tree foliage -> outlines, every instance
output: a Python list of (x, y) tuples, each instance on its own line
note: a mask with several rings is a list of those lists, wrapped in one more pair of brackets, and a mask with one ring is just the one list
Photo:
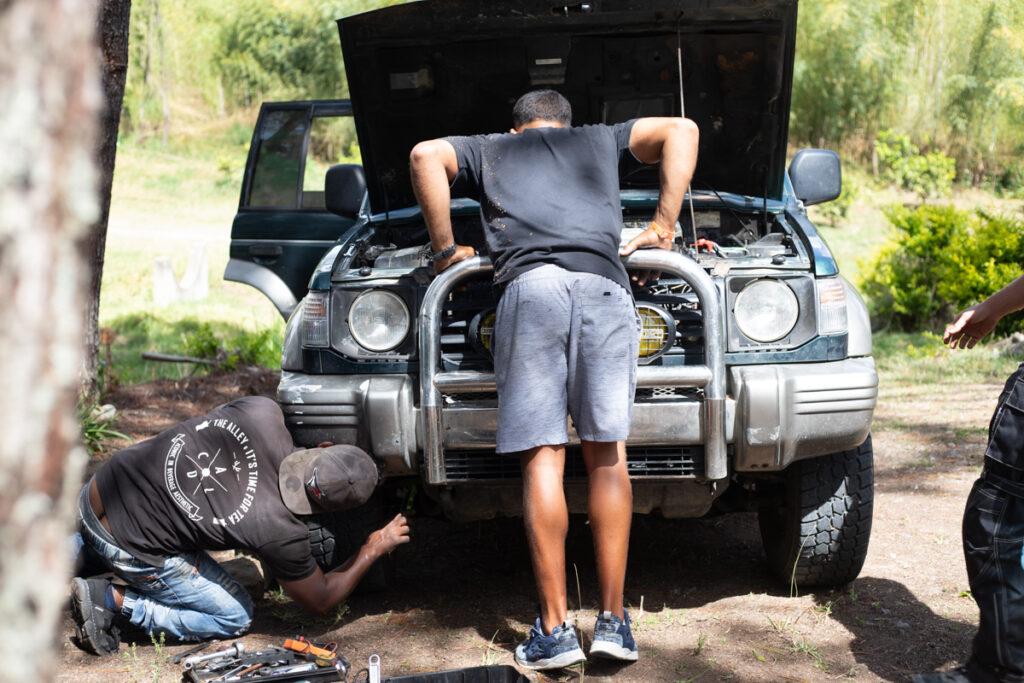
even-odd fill
[(800, 0), (791, 131), (795, 143), (835, 147), (868, 158), (878, 131), (888, 129), (912, 136), (914, 144), (940, 151), (955, 160), (958, 175), (967, 182), (1012, 182), (1007, 175), (1024, 146), (1024, 0), (980, 0), (972, 3), (953, 0)]
[(953, 159), (936, 150), (929, 151), (923, 154), (919, 148), (911, 142), (909, 136), (891, 131), (885, 130), (879, 132), (875, 145), (875, 151), (884, 170), (883, 177), (899, 186), (912, 191), (924, 201), (933, 196), (949, 197), (955, 175), (955, 167)]
[(175, 111), (193, 118), (205, 114), (212, 118), (249, 110), (268, 100), (344, 98), (348, 93), (335, 20), (348, 15), (398, 3), (398, 0), (330, 0), (314, 3), (291, 0), (193, 0), (187, 3), (172, 3), (165, 0), (137, 0), (132, 19), (131, 52), (124, 113), (125, 131), (146, 138), (176, 128)]
[[(909, 135), (913, 144), (954, 158), (959, 179), (1016, 191), (1023, 172), (1017, 161), (1024, 150), (1024, 0), (800, 0), (790, 130), (794, 144), (836, 148), (867, 161), (873, 154), (876, 135), (886, 129)], [(159, 0), (136, 0), (132, 19), (131, 54), (124, 112), (124, 131), (147, 138), (180, 131), (196, 120), (218, 121), (259, 105), (264, 100), (335, 98), (348, 96), (335, 20), (394, 3), (398, 0), (195, 0), (183, 4)]]

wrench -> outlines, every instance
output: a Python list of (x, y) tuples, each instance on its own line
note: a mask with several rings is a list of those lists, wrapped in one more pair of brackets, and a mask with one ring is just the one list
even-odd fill
[(246, 650), (242, 642), (238, 641), (233, 645), (227, 648), (211, 653), (203, 655), (196, 655), (189, 657), (182, 662), (182, 666), (186, 669), (190, 669), (203, 662), (209, 661), (225, 657), (241, 657)]

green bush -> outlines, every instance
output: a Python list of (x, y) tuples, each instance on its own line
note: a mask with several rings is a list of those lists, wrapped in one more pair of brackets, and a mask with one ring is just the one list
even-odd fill
[(183, 333), (184, 350), (187, 355), (203, 359), (215, 359), (220, 351), (220, 345), (209, 323), (202, 322), (193, 330)]
[[(1024, 221), (977, 212), (960, 211), (951, 206), (922, 206), (913, 211), (899, 206), (885, 212), (895, 232), (878, 250), (868, 264), (861, 285), (876, 323), (904, 331), (940, 331), (956, 312), (979, 302), (1019, 276), (1024, 258)], [(1021, 315), (1006, 317), (997, 328), (996, 334), (1007, 334), (1020, 328)]]
[(214, 360), (218, 369), (233, 370), (242, 365), (257, 365), (265, 367), (278, 367), (282, 348), (279, 335), (273, 329), (266, 329), (256, 332), (240, 331), (229, 341), (220, 341), (209, 323), (199, 323), (197, 328), (183, 335), (185, 354), (198, 358)]
[(956, 175), (955, 160), (938, 151), (933, 151), (922, 155), (919, 148), (911, 142), (907, 135), (891, 131), (881, 131), (875, 142), (875, 147), (884, 176), (888, 180), (915, 193), (924, 201), (933, 195), (948, 197), (951, 193), (952, 183)]

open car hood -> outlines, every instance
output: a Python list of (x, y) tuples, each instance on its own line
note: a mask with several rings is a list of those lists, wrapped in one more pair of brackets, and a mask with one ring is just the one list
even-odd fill
[[(518, 97), (531, 89), (552, 88), (566, 96), (573, 108), (573, 124), (614, 123), (641, 116), (677, 116), (683, 113), (697, 123), (702, 138), (692, 187), (778, 200), (782, 195), (790, 102), (798, 0), (599, 0), (565, 3), (548, 0), (426, 0), (355, 15), (338, 21), (342, 47), (372, 208), (377, 213), (416, 205), (407, 167), (410, 150), (419, 141), (445, 136), (503, 132), (511, 127), (511, 108)], [(651, 168), (623, 179), (622, 188), (657, 187), (657, 170)], [(680, 108), (680, 56), (685, 109)]]

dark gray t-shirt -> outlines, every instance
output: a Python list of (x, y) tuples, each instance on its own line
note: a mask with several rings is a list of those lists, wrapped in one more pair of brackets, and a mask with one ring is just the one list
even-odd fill
[(459, 170), (452, 184), (453, 195), (471, 197), (479, 202), (496, 283), (506, 283), (517, 275), (545, 264), (554, 264), (571, 271), (604, 275), (630, 291), (629, 279), (618, 255), (622, 226), (619, 174), (620, 162), (640, 165), (628, 148), (630, 135), (635, 119), (621, 124), (558, 128), (552, 127), (529, 129), (516, 133), (444, 138), (455, 147)]
[(96, 475), (96, 481), (113, 537), (124, 550), (154, 566), (162, 566), (164, 557), (195, 550), (247, 549), (257, 553), (277, 579), (296, 580), (308, 577), (315, 569), (306, 525), (285, 507), (278, 489), (279, 463), (295, 449), (277, 402), (263, 397), (245, 397), (225, 404), (206, 415), (179, 424), (150, 439), (115, 453)]

